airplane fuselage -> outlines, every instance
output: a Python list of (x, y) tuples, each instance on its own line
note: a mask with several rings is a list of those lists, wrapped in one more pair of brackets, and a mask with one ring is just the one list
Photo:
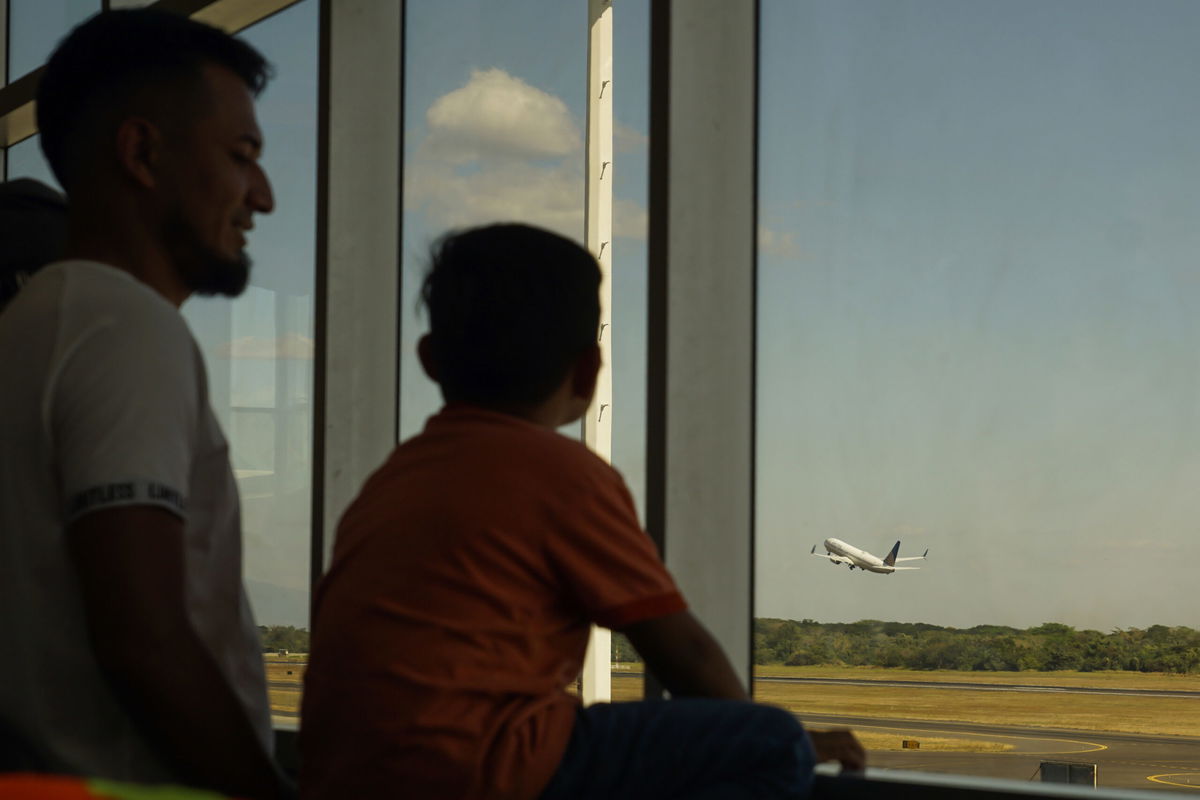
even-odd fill
[(869, 553), (835, 538), (826, 538), (823, 544), (827, 552), (848, 559), (852, 562), (851, 568), (856, 566), (861, 569), (877, 573), (889, 574), (895, 571), (895, 567), (885, 564), (883, 560)]

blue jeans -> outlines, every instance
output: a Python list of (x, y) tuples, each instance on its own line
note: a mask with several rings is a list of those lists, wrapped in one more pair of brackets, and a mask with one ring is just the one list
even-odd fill
[(803, 798), (809, 793), (815, 757), (809, 738), (793, 715), (781, 709), (730, 700), (685, 698), (669, 700), (594, 705), (578, 712), (572, 736), (559, 768), (539, 800), (641, 800), (740, 800), (754, 798)]

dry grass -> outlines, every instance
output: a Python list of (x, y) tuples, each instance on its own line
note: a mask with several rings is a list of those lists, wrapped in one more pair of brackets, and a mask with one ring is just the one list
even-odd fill
[(1130, 696), (1009, 692), (942, 689), (899, 690), (888, 687), (841, 686), (758, 682), (755, 694), (757, 700), (787, 708), (803, 716), (808, 713), (897, 719), (944, 720), (1012, 726), (1195, 736), (1200, 734), (1200, 704), (1177, 699)]
[(273, 714), (298, 714), (301, 700), (301, 693), (300, 689), (292, 690), (286, 689), (268, 688), (270, 709)]
[(1178, 675), (1117, 671), (1093, 672), (1060, 671), (1042, 672), (1029, 671), (1015, 672), (979, 672), (946, 670), (926, 671), (872, 667), (789, 666), (769, 665), (755, 667), (755, 675), (765, 677), (819, 677), (864, 680), (903, 680), (907, 681), (991, 683), (1077, 687), (1116, 688), (1187, 691), (1200, 691), (1200, 675)]
[[(985, 740), (922, 736), (917, 739), (921, 751), (981, 753), (991, 753), (1012, 751), (1015, 745)], [(867, 751), (903, 751), (902, 742), (906, 737), (899, 733), (888, 733), (870, 732), (856, 729), (853, 733)]]
[(273, 683), (294, 683), (300, 686), (307, 664), (306, 660), (300, 660), (293, 656), (286, 660), (277, 656), (272, 656), (268, 659), (264, 659), (267, 681)]

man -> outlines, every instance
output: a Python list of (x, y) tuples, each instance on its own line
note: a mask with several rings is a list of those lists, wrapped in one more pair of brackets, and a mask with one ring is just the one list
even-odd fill
[(69, 230), (65, 258), (34, 275), (0, 318), (0, 535), (0, 623), (7, 645), (0, 663), (0, 718), (33, 755), (42, 771), (151, 782), (177, 782), (256, 799), (287, 793), (270, 756), (271, 729), (259, 642), (241, 579), (240, 517), (227, 446), (209, 405), (204, 364), (177, 307), (193, 293), (238, 295), (247, 283), (249, 263), (242, 250), (255, 214), (271, 212), (274, 198), (258, 159), (263, 145), (253, 101), (267, 80), (268, 66), (259, 52), (215, 29), (163, 12), (136, 10), (98, 14), (75, 29), (51, 55), (36, 100), (42, 149), (68, 197)]

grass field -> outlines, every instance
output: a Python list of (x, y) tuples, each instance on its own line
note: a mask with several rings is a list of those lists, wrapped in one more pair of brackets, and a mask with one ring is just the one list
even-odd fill
[(1164, 690), (1200, 691), (1200, 675), (1180, 675), (1116, 671), (1086, 673), (1070, 671), (1036, 672), (981, 672), (948, 670), (926, 671), (872, 667), (842, 667), (812, 666), (794, 667), (778, 665), (767, 665), (755, 667), (755, 675), (766, 677), (819, 677), (868, 680), (896, 680), (940, 682), (944, 681), (1059, 686)]
[[(1188, 736), (1200, 736), (1200, 704), (1190, 700), (1137, 696), (975, 691), (964, 689), (901, 689), (887, 687), (793, 684), (758, 681), (755, 686), (755, 699), (790, 709), (801, 715), (805, 713), (930, 720), (946, 720), (1004, 725)], [(983, 673), (948, 671), (926, 672), (875, 668), (759, 667), (759, 676), (852, 678), (862, 680), (946, 681), (1051, 686), (1200, 691), (1200, 681), (1197, 677), (1120, 672), (1090, 673), (1064, 672), (995, 672)]]
[[(1192, 736), (1200, 736), (1200, 702), (1173, 698), (983, 691), (964, 689), (901, 689), (883, 686), (846, 686), (755, 681), (755, 699), (786, 708), (803, 717), (805, 713), (884, 718), (958, 721), (1013, 726)], [(758, 677), (816, 677), (879, 680), (943, 681), (1054, 686), (1200, 691), (1200, 677), (1120, 672), (1087, 673), (1067, 672), (929, 672), (876, 668), (800, 667), (768, 666), (755, 669)], [(303, 662), (271, 657), (266, 662), (273, 712), (298, 711)], [(612, 699), (618, 701), (641, 699), (643, 679), (622, 673), (640, 670), (640, 664), (612, 673)], [(985, 743), (972, 740), (947, 740), (936, 746), (922, 739), (922, 748), (978, 751)], [(872, 749), (890, 749), (893, 736)]]
[[(919, 750), (926, 751), (953, 752), (972, 752), (989, 753), (1010, 751), (1015, 748), (1014, 744), (983, 740), (955, 738), (919, 736)], [(875, 752), (884, 751), (900, 751), (904, 749), (902, 744), (905, 738), (901, 735), (856, 730), (854, 734), (866, 750)]]

